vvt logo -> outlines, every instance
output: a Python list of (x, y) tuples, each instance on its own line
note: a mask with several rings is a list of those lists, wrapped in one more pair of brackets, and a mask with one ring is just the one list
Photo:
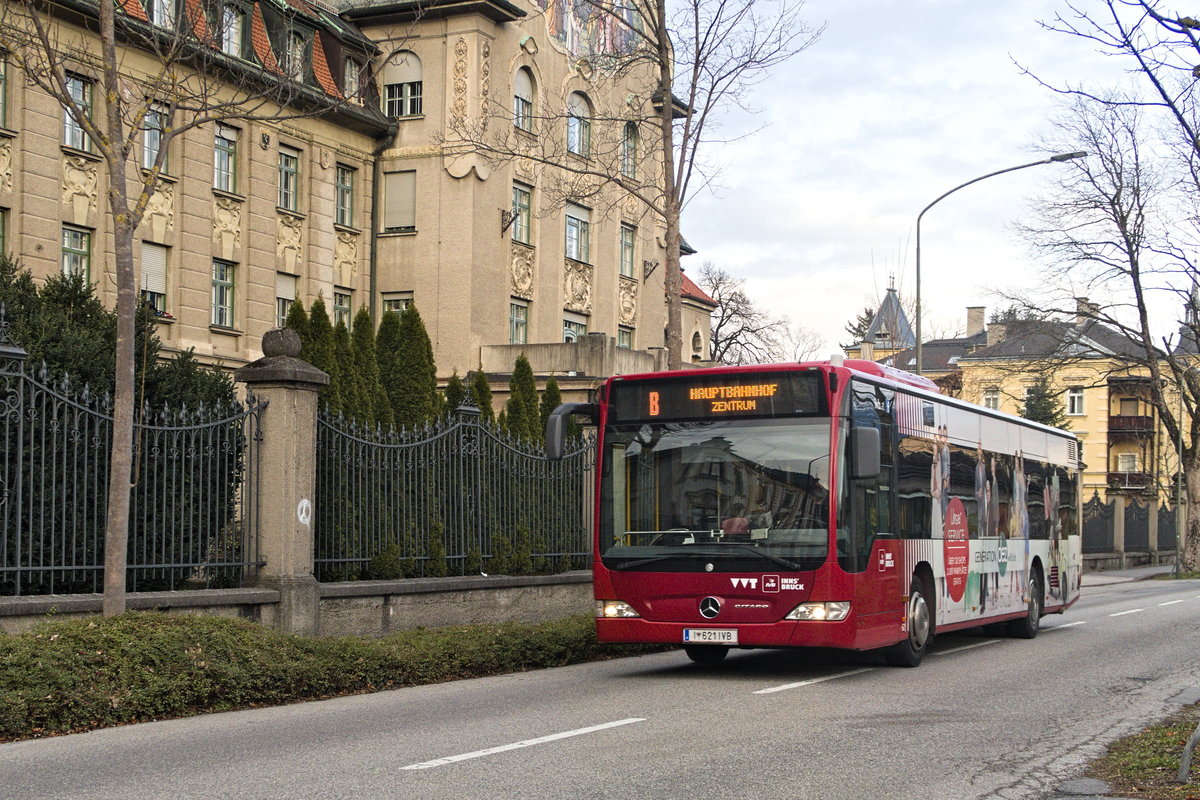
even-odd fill
[(745, 588), (756, 589), (758, 584), (758, 578), (731, 578), (731, 581), (734, 588)]

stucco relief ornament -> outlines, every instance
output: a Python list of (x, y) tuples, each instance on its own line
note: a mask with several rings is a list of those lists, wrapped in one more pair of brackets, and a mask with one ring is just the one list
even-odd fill
[(638, 281), (623, 277), (620, 282), (619, 291), (619, 320), (621, 324), (631, 326), (635, 323), (637, 310)]
[(452, 104), (453, 115), (460, 124), (466, 115), (466, 97), (467, 85), (466, 80), (468, 47), (465, 39), (459, 38), (455, 44), (454, 50), (455, 54), (455, 61), (453, 69), (455, 77), (453, 84), (455, 97)]
[(12, 140), (5, 138), (0, 140), (0, 187), (7, 191), (11, 191), (13, 187), (12, 146)]
[(342, 284), (349, 284), (357, 274), (359, 238), (357, 234), (346, 231), (339, 231), (335, 245), (334, 258), (335, 265), (340, 274)]
[(174, 200), (175, 188), (173, 184), (160, 181), (146, 204), (145, 219), (150, 227), (152, 234), (157, 241), (163, 241), (167, 233), (174, 229)]
[(480, 112), (481, 126), (486, 130), (488, 124), (489, 112), (488, 106), (490, 94), (490, 43), (485, 42), (482, 47), (482, 57), (480, 69), (481, 80), (480, 95), (481, 93)]
[(512, 247), (511, 272), (511, 293), (526, 300), (532, 300), (532, 293), (534, 273), (534, 251), (530, 248), (514, 243)]
[(283, 267), (285, 272), (298, 273), (303, 249), (304, 227), (304, 220), (285, 214), (279, 214), (277, 230), (277, 260)]
[(592, 266), (578, 261), (566, 260), (564, 270), (564, 306), (569, 310), (579, 313), (590, 313), (592, 300)]
[(236, 248), (240, 246), (242, 203), (233, 199), (222, 197), (214, 198), (213, 218), (214, 222), (213, 237), (214, 242), (220, 247), (222, 258), (230, 259), (234, 257)]
[(63, 168), (62, 202), (74, 207), (74, 222), (86, 222), (87, 211), (96, 207), (97, 199), (98, 164), (90, 159), (72, 155), (64, 157)]

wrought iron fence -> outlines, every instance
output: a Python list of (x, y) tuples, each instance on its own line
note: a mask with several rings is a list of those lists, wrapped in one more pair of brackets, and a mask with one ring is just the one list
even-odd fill
[[(68, 378), (53, 379), (43, 366), (31, 371), (23, 350), (0, 341), (0, 436), (3, 440), (0, 475), (0, 595), (97, 592), (102, 588), (112, 417), (112, 399), (72, 387)], [(237, 586), (260, 566), (255, 498), (260, 413), (265, 405), (251, 397), (243, 404), (152, 412), (146, 408), (135, 425), (135, 471), (130, 513), (127, 588), (131, 592), (206, 586)]]
[(318, 421), (314, 567), (320, 581), (468, 574), (493, 571), (557, 572), (586, 566), (591, 549), (594, 444), (583, 439), (559, 461), (548, 461), (537, 448), (487, 424), (469, 400), (442, 420), (417, 430), (368, 429), (322, 412)]

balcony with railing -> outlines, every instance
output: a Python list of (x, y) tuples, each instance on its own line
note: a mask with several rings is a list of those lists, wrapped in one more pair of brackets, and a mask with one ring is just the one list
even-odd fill
[(1110, 415), (1108, 421), (1108, 430), (1110, 435), (1149, 436), (1153, 434), (1154, 426), (1154, 418), (1149, 416), (1119, 415)]
[(1140, 472), (1108, 472), (1107, 477), (1109, 490), (1134, 490), (1141, 491), (1153, 485), (1153, 477), (1150, 473)]

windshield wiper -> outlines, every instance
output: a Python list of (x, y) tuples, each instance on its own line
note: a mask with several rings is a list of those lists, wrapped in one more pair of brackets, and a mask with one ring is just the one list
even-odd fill
[(802, 566), (794, 562), (764, 551), (746, 545), (732, 544), (720, 544), (719, 547), (726, 548), (732, 548), (742, 551), (751, 553), (792, 571), (804, 571)]
[[(718, 558), (726, 554), (702, 549), (681, 548), (681, 552), (647, 557), (609, 566), (613, 570), (627, 570), (662, 561), (683, 558)], [(791, 571), (805, 571), (801, 565), (783, 558), (746, 545), (726, 544), (711, 545), (721, 550), (732, 549), (750, 553)]]

